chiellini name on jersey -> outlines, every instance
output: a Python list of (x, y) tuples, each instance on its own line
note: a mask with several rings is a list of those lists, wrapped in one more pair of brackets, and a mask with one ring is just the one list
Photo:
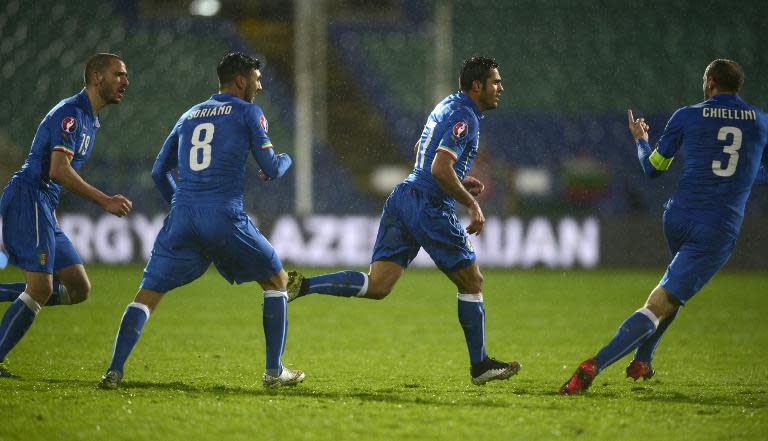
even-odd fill
[(756, 112), (753, 110), (718, 108), (704, 107), (702, 110), (702, 117), (742, 120), (756, 120)]

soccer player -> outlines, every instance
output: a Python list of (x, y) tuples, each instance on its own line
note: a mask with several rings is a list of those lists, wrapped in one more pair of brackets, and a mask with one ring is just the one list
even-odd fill
[[(468, 234), (481, 234), (485, 219), (476, 197), (485, 187), (480, 181), (467, 175), (478, 152), (479, 124), (484, 112), (497, 108), (503, 89), (499, 68), (495, 60), (483, 57), (474, 57), (464, 61), (459, 78), (461, 90), (447, 97), (437, 105), (428, 117), (420, 138), (414, 147), (416, 158), (413, 171), (402, 183), (396, 186), (384, 205), (369, 272), (346, 271), (306, 278), (295, 272), (289, 273), (289, 300), (311, 293), (382, 300), (389, 294), (422, 246), (438, 267), (458, 288), (458, 316), (465, 335), (471, 365), (470, 372), (473, 383), (479, 385), (492, 380), (506, 379), (519, 371), (520, 363), (498, 361), (487, 356), (485, 340), (485, 314), (482, 291), (483, 280)], [(457, 217), (455, 207), (456, 200), (468, 208), (470, 224), (464, 230)]]
[[(219, 93), (194, 106), (182, 115), (167, 138), (153, 166), (152, 175), (159, 189), (171, 208), (157, 237), (138, 292), (124, 312), (114, 345), (111, 363), (98, 385), (103, 388), (117, 388), (123, 377), (125, 363), (139, 338), (145, 322), (168, 291), (191, 282), (201, 276), (212, 262), (227, 281), (241, 283), (255, 281), (264, 289), (263, 324), (266, 341), (266, 370), (262, 381), (265, 387), (292, 385), (303, 381), (304, 373), (299, 370), (290, 370), (282, 366), (281, 359), (286, 341), (287, 321), (287, 302), (286, 285), (288, 277), (272, 246), (256, 228), (243, 209), (243, 190), (246, 161), (249, 153), (257, 160), (262, 180), (270, 180), (282, 176), (292, 163), (287, 153), (275, 154), (267, 133), (268, 123), (260, 107), (253, 103), (256, 95), (262, 88), (259, 60), (239, 52), (228, 52), (218, 63)], [(174, 180), (171, 173), (176, 168), (179, 181)]]
[(84, 72), (84, 89), (79, 93), (61, 101), (47, 113), (37, 129), (28, 157), (23, 166), (11, 179), (4, 191), (0, 203), (0, 215), (3, 219), (3, 241), (10, 263), (22, 270), (25, 282), (0, 285), (0, 299), (12, 302), (0, 323), (0, 377), (12, 376), (5, 363), (6, 356), (23, 337), (43, 305), (74, 304), (87, 300), (91, 286), (82, 262), (71, 242), (58, 225), (55, 213), (62, 187), (101, 206), (107, 212), (120, 217), (127, 215), (132, 210), (132, 202), (121, 195), (109, 196), (83, 180), (78, 171), (92, 154), (96, 133), (100, 125), (97, 113), (109, 104), (118, 104), (122, 101), (129, 83), (126, 67), (122, 59), (114, 54), (101, 53), (93, 56), (87, 61)]
[(584, 392), (601, 371), (636, 348), (634, 357), (626, 369), (626, 375), (636, 381), (640, 378), (649, 379), (654, 375), (652, 360), (662, 336), (678, 314), (680, 307), (693, 297), (725, 263), (733, 250), (743, 217), (746, 202), (760, 169), (760, 180), (765, 181), (764, 152), (768, 138), (768, 118), (765, 113), (742, 100), (738, 95), (744, 80), (742, 68), (734, 60), (716, 59), (707, 66), (703, 78), (704, 102), (678, 109), (672, 116), (654, 149), (648, 145), (648, 126), (643, 118), (635, 119), (630, 109), (628, 113), (629, 129), (636, 142), (641, 166), (647, 176), (656, 177), (668, 170), (675, 155), (682, 147), (685, 151), (683, 171), (677, 191), (665, 205), (663, 220), (664, 233), (673, 258), (659, 284), (650, 294), (645, 304), (622, 323), (613, 339), (593, 357), (581, 363), (574, 374), (559, 390), (563, 395)]

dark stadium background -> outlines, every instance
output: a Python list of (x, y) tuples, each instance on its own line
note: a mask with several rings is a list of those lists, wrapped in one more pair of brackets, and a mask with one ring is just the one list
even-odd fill
[[(257, 179), (253, 160), (249, 162), (245, 205), (267, 232), (285, 216), (298, 221), (307, 244), (314, 238), (305, 219), (325, 219), (340, 225), (357, 215), (375, 219), (390, 186), (410, 170), (413, 146), (425, 119), (438, 99), (454, 90), (460, 61), (474, 54), (494, 55), (500, 63), (505, 90), (499, 110), (488, 112), (481, 126), (481, 154), (472, 172), (489, 186), (481, 204), (487, 217), (522, 222), (527, 233), (535, 220), (548, 220), (556, 247), (533, 253), (562, 252), (562, 219), (572, 220), (582, 227), (592, 220), (599, 224), (599, 254), (593, 265), (661, 267), (668, 261), (659, 223), (663, 203), (674, 190), (681, 162), (678, 157), (668, 175), (652, 181), (643, 177), (626, 124), (627, 107), (651, 121), (652, 142), (676, 107), (702, 101), (701, 78), (704, 67), (714, 58), (732, 58), (742, 63), (747, 77), (742, 97), (763, 109), (768, 103), (768, 60), (764, 48), (766, 1), (744, 1), (732, 5), (711, 1), (453, 1), (359, 0), (321, 1), (233, 0), (37, 1), (5, 0), (0, 9), (0, 179), (4, 182), (22, 165), (38, 122), (55, 103), (82, 88), (82, 66), (89, 55), (103, 51), (121, 54), (127, 63), (131, 84), (123, 104), (105, 109), (94, 153), (82, 171), (86, 180), (111, 193), (122, 193), (134, 200), (135, 216), (157, 217), (166, 209), (149, 176), (152, 162), (167, 133), (182, 112), (216, 91), (215, 63), (227, 49), (243, 50), (264, 58), (264, 92), (256, 99), (270, 120), (270, 134), (277, 149), (296, 156), (301, 130), (311, 124), (309, 143), (311, 151), (311, 208), (297, 206), (297, 166), (281, 180), (264, 184)], [(126, 239), (135, 245), (130, 253), (112, 261), (140, 260), (142, 243), (134, 228), (125, 234), (95, 206), (68, 194), (59, 207), (60, 216), (90, 220), (95, 231), (89, 238), (95, 259), (107, 262)], [(768, 263), (768, 240), (763, 225), (768, 213), (768, 188), (756, 188), (749, 203), (741, 239), (727, 269), (764, 269)], [(548, 264), (544, 257), (526, 262), (515, 258), (508, 266), (593, 266), (582, 261)], [(328, 264), (358, 263), (368, 257), (362, 255)], [(368, 237), (370, 224), (362, 223), (357, 235)], [(312, 112), (302, 117), (296, 110), (308, 103)]]

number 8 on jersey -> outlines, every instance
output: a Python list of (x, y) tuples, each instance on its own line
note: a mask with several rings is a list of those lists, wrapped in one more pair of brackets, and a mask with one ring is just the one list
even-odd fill
[[(197, 125), (194, 129), (191, 137), (192, 143), (189, 158), (189, 166), (192, 171), (200, 171), (209, 167), (211, 162), (211, 144), (214, 135), (215, 127), (212, 123), (207, 122)], [(201, 132), (205, 133), (204, 138), (201, 140)]]

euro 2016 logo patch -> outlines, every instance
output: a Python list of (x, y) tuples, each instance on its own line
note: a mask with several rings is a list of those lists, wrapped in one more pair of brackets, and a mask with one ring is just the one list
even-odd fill
[(452, 130), (452, 134), (453, 138), (457, 141), (463, 138), (467, 135), (468, 129), (468, 124), (463, 121), (459, 121), (453, 126)]
[(68, 133), (72, 133), (76, 130), (77, 126), (77, 122), (75, 118), (71, 117), (66, 117), (62, 120), (61, 124), (61, 128), (64, 132)]
[(269, 125), (267, 120), (264, 115), (260, 115), (260, 116), (259, 120), (260, 124), (264, 130), (265, 134), (266, 132), (267, 134)]

